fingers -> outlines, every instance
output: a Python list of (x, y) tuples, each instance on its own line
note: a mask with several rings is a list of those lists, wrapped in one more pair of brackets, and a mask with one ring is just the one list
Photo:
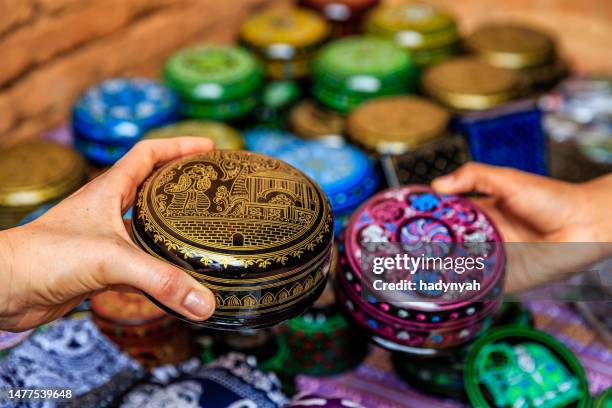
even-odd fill
[(139, 142), (121, 159), (109, 170), (107, 174), (109, 185), (116, 186), (121, 186), (121, 192), (123, 196), (122, 209), (125, 209), (133, 201), (136, 189), (146, 178), (153, 170), (156, 166), (183, 156), (213, 150), (214, 144), (210, 139), (197, 137), (179, 137), (177, 138), (158, 140), (148, 140)]
[(108, 259), (103, 268), (104, 285), (116, 287), (115, 285), (127, 285), (142, 290), (169, 308), (191, 320), (201, 321), (207, 319), (213, 314), (215, 306), (215, 299), (213, 294), (210, 290), (183, 271), (171, 265), (130, 246), (120, 245), (121, 246), (108, 255)]
[(506, 168), (493, 166), (471, 162), (464, 165), (453, 173), (437, 178), (432, 183), (432, 188), (445, 194), (457, 194), (470, 192), (474, 191), (492, 196), (498, 198), (504, 198), (510, 196), (516, 192), (519, 186), (524, 185), (532, 178), (537, 177), (517, 170)]

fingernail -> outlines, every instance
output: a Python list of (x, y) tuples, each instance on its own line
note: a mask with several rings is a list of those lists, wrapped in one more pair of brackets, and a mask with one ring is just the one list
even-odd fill
[(449, 174), (447, 175), (441, 176), (433, 180), (432, 185), (435, 189), (446, 189), (452, 186), (455, 180), (455, 176), (453, 174)]
[(202, 319), (206, 319), (212, 315), (213, 311), (213, 306), (210, 302), (210, 296), (203, 292), (195, 290), (191, 290), (187, 295), (184, 300), (183, 305), (189, 312), (198, 317)]

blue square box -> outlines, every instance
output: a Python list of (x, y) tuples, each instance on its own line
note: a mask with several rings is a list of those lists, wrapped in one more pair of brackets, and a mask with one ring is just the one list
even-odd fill
[(523, 100), (510, 103), (500, 107), (477, 112), (461, 113), (453, 122), (453, 128), (466, 137), (473, 160), (492, 165), (512, 167), (521, 170), (542, 175), (547, 175), (547, 142), (542, 126), (542, 113), (535, 100)]

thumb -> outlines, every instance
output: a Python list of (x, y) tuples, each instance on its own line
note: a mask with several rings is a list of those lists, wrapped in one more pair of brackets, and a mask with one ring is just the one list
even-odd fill
[(432, 188), (444, 194), (458, 194), (472, 192), (476, 192), (488, 195), (498, 199), (503, 199), (512, 196), (524, 182), (524, 178), (532, 177), (525, 173), (512, 169), (487, 165), (479, 163), (471, 162), (462, 166), (457, 170), (450, 174), (436, 178), (432, 182)]
[(105, 264), (104, 277), (106, 285), (127, 285), (142, 290), (170, 309), (191, 320), (198, 321), (206, 320), (213, 314), (215, 307), (215, 298), (212, 291), (197, 281), (184, 271), (128, 245), (121, 245), (121, 249)]

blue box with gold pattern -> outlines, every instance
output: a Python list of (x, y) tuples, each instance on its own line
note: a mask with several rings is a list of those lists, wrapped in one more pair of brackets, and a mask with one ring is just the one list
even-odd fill
[(155, 81), (142, 78), (113, 78), (96, 85), (85, 91), (73, 107), (72, 116), (72, 127), (75, 138), (75, 147), (91, 162), (102, 165), (110, 165), (119, 159), (136, 143), (140, 140), (146, 131), (174, 121), (178, 116), (178, 98), (174, 92)]

